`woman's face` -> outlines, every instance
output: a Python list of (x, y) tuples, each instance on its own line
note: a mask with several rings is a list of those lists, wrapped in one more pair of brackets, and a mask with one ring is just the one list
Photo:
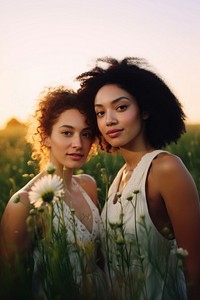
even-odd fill
[(138, 143), (143, 143), (144, 137), (143, 123), (144, 123), (137, 103), (133, 96), (132, 96), (125, 90), (114, 84), (108, 84), (99, 89), (94, 102), (98, 126), (101, 133), (107, 142), (114, 147), (125, 148), (129, 148), (138, 147)]
[(46, 143), (50, 150), (50, 154), (51, 162), (56, 166), (61, 165), (71, 169), (78, 168), (84, 164), (86, 160), (92, 144), (93, 140), (92, 136), (92, 132), (86, 122), (86, 118), (84, 114), (80, 113), (78, 109), (70, 109), (63, 112), (59, 117), (56, 123), (53, 125), (51, 135), (46, 139)]

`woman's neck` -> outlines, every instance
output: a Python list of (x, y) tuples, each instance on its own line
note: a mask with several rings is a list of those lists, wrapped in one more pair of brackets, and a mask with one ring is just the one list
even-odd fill
[(150, 147), (144, 147), (144, 148), (133, 150), (124, 149), (120, 149), (120, 151), (125, 161), (126, 165), (126, 169), (127, 171), (132, 170), (136, 167), (139, 162), (144, 155), (155, 150), (154, 148)]
[(64, 188), (70, 191), (72, 188), (73, 183), (72, 181), (73, 173), (73, 169), (68, 169), (67, 167), (63, 167), (62, 174), (62, 176), (61, 176), (63, 179), (64, 184)]
[(70, 168), (68, 168), (65, 166), (59, 164), (55, 164), (55, 163), (51, 161), (52, 165), (53, 164), (55, 168), (55, 174), (59, 176), (63, 179), (64, 186), (66, 189), (70, 189), (72, 185), (72, 178), (74, 169)]

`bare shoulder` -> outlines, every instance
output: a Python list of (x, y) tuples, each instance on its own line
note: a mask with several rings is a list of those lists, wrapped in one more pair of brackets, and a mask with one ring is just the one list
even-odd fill
[(168, 175), (175, 172), (179, 172), (181, 171), (188, 172), (185, 166), (180, 157), (177, 156), (168, 152), (165, 152), (160, 154), (153, 160), (152, 165), (152, 169), (158, 176), (163, 175)]
[[(193, 194), (195, 199), (197, 194), (197, 189), (193, 178), (189, 171), (184, 164), (181, 159), (181, 158), (173, 154), (167, 152), (159, 154), (153, 161), (150, 169), (148, 178), (149, 182), (149, 186), (151, 186), (153, 190), (159, 192), (166, 202), (170, 199), (177, 199), (179, 194), (181, 200), (183, 200), (183, 194), (185, 195), (184, 198), (191, 199)], [(173, 197), (167, 197), (170, 193), (174, 193)]]
[(29, 196), (29, 192), (34, 184), (41, 176), (41, 174), (39, 174), (36, 176), (31, 180), (23, 187), (18, 191), (14, 194), (12, 196), (9, 200), (6, 206), (3, 216), (9, 214), (25, 213), (30, 210), (30, 203)]
[(6, 223), (10, 221), (12, 218), (13, 222), (11, 223), (14, 223), (14, 220), (18, 219), (18, 217), (21, 218), (19, 217), (23, 218), (23, 216), (27, 216), (30, 209), (30, 204), (29, 200), (28, 193), (27, 191), (22, 189), (13, 195), (8, 202), (5, 208), (4, 212), (2, 216), (2, 225), (5, 221)]
[(88, 194), (95, 204), (96, 206), (98, 202), (97, 195), (97, 186), (96, 181), (91, 175), (87, 174), (80, 174), (75, 176), (76, 180), (86, 192)]
[(96, 186), (96, 182), (94, 178), (95, 177), (90, 176), (92, 175), (86, 174), (79, 174), (81, 175), (76, 175), (76, 179), (81, 186), (83, 187), (87, 185), (91, 186), (89, 187), (93, 186)]

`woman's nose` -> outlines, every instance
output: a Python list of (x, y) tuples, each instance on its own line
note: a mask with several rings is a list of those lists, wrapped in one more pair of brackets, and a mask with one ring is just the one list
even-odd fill
[(106, 126), (110, 126), (118, 124), (117, 123), (117, 121), (113, 114), (109, 113), (110, 114), (107, 114), (106, 122)]
[(72, 143), (72, 146), (75, 148), (81, 148), (82, 146), (82, 141), (80, 136), (74, 136)]
[(117, 123), (117, 121), (115, 120), (111, 120), (106, 122), (106, 126), (110, 126), (118, 124)]

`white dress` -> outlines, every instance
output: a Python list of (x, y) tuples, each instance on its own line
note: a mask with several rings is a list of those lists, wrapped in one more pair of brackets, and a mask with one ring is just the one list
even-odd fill
[[(67, 289), (66, 298), (72, 299), (81, 297), (81, 299), (101, 299), (104, 297), (105, 289), (105, 277), (97, 264), (97, 247), (99, 246), (100, 238), (100, 217), (98, 209), (84, 189), (74, 180), (74, 184), (77, 185), (88, 204), (91, 210), (91, 215), (88, 217), (92, 218), (92, 231), (90, 232), (80, 220), (76, 216), (74, 211), (63, 201), (55, 202), (53, 206), (53, 233), (52, 237), (54, 241), (54, 249), (56, 246), (56, 242), (60, 243), (58, 247), (62, 247), (61, 253), (59, 252), (59, 257), (55, 258), (56, 264), (61, 264), (60, 271), (64, 273), (65, 272), (67, 278), (64, 278), (63, 285), (67, 283), (71, 284), (72, 290), (70, 296), (70, 288)], [(35, 298), (40, 299), (37, 293), (41, 296), (41, 299), (54, 299), (46, 295), (50, 289), (48, 285), (51, 284), (48, 277), (48, 281), (43, 280), (43, 288), (37, 288), (42, 285), (38, 281), (35, 285)], [(36, 262), (36, 269), (35, 274), (39, 275), (41, 268), (41, 254), (37, 251), (35, 252)], [(53, 255), (56, 255), (56, 251), (52, 251)], [(55, 261), (51, 257), (51, 264)], [(46, 262), (43, 261), (44, 269)], [(52, 284), (56, 283), (56, 279)], [(65, 239), (62, 238), (64, 234)]]
[(163, 150), (156, 150), (143, 156), (133, 172), (126, 186), (121, 194), (118, 194), (118, 200), (115, 204), (113, 201), (116, 195), (123, 171), (125, 166), (119, 171), (109, 190), (108, 199), (102, 211), (102, 218), (103, 224), (102, 237), (105, 253), (107, 265), (107, 274), (110, 285), (110, 298), (113, 299), (158, 300), (175, 300), (179, 299), (182, 300), (186, 299), (186, 293), (185, 282), (182, 270), (180, 266), (180, 261), (177, 261), (176, 246), (175, 240), (169, 240), (165, 238), (158, 232), (151, 219), (148, 210), (145, 188), (147, 175), (152, 161), (159, 153), (164, 152)]

